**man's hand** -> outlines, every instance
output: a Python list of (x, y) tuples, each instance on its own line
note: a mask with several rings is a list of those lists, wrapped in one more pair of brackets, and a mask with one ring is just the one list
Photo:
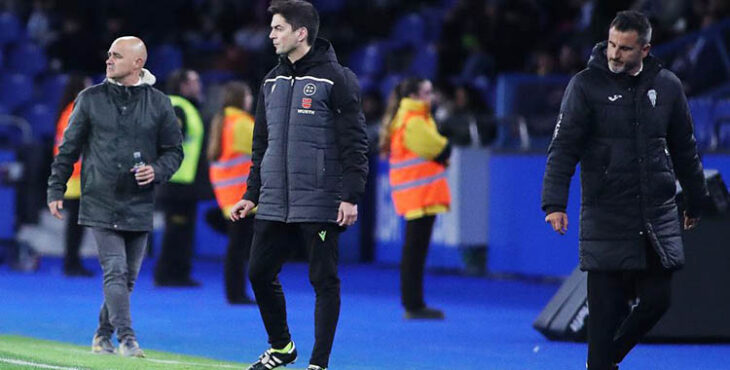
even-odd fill
[(684, 220), (683, 227), (684, 225), (684, 230), (690, 230), (696, 227), (700, 220), (700, 218), (692, 218), (688, 217), (686, 210), (684, 213)]
[(135, 178), (139, 186), (144, 186), (149, 184), (153, 182), (155, 178), (155, 174), (154, 169), (151, 165), (144, 165), (144, 166), (133, 168), (129, 171), (135, 173)]
[(237, 221), (246, 217), (251, 210), (255, 208), (255, 204), (251, 200), (242, 199), (235, 204), (231, 209), (230, 213), (230, 217), (233, 221)]
[(340, 204), (338, 212), (337, 222), (339, 226), (350, 226), (354, 224), (357, 220), (358, 211), (357, 209), (357, 205), (343, 201)]
[(545, 222), (550, 224), (552, 226), (553, 230), (557, 232), (562, 235), (566, 233), (568, 226), (568, 218), (566, 212), (555, 212), (548, 214), (545, 218)]
[(63, 220), (62, 214), (58, 211), (63, 209), (63, 200), (56, 200), (58, 201), (53, 201), (49, 203), (48, 202), (48, 207), (52, 215), (57, 218)]

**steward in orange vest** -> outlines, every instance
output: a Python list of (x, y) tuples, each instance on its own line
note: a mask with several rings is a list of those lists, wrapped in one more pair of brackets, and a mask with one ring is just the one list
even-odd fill
[(396, 212), (406, 219), (405, 234), (401, 262), (401, 297), (406, 319), (444, 319), (444, 313), (440, 310), (426, 306), (423, 295), (423, 279), (425, 264), (436, 214), (448, 211), (450, 204), (450, 193), (445, 170), (451, 147), (447, 139), (440, 134), (430, 113), (430, 105), (433, 98), (433, 88), (431, 82), (425, 79), (409, 78), (401, 82), (390, 97), (381, 132), (381, 152), (388, 154), (390, 168), (389, 172), (391, 193)]
[[(81, 187), (80, 185), (81, 177), (81, 160), (78, 160), (74, 165), (72, 174), (67, 183), (67, 188), (64, 194), (64, 199), (79, 199)], [(67, 105), (62, 112), (57, 123), (57, 127), (53, 152), (54, 157), (58, 154), (60, 145), (63, 139), (63, 133), (68, 125), (70, 116), (73, 109), (74, 104), (73, 101)]]
[(238, 108), (228, 106), (224, 108), (223, 126), (221, 136), (221, 154), (209, 167), (209, 176), (219, 206), (225, 215), (229, 217), (231, 207), (240, 200), (246, 190), (248, 177), (251, 165), (251, 151), (254, 119), (250, 114)]
[(415, 99), (402, 98), (397, 112), (390, 126), (391, 133), (389, 162), (391, 193), (397, 214), (404, 216), (408, 220), (414, 219), (429, 215), (433, 215), (448, 211), (450, 204), (450, 193), (444, 165), (434, 160), (447, 148), (448, 140), (439, 134), (429, 111), (430, 106), (426, 103)]

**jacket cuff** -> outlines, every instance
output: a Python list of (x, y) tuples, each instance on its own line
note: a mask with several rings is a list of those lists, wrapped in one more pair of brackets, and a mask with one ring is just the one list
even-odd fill
[(260, 193), (252, 191), (249, 187), (246, 192), (244, 194), (242, 198), (242, 199), (251, 201), (252, 202), (256, 205), (258, 205), (259, 195), (259, 194)]
[(360, 195), (355, 193), (345, 192), (342, 196), (342, 201), (350, 203), (356, 205), (358, 204), (360, 197)]
[(548, 206), (544, 208), (544, 211), (547, 216), (548, 215), (555, 212), (560, 212), (565, 213), (566, 210), (565, 207), (555, 206)]
[(434, 161), (443, 165), (447, 162), (450, 156), (452, 149), (451, 143), (449, 142), (448, 142), (442, 151), (433, 159)]
[(49, 203), (55, 201), (62, 200), (63, 198), (64, 192), (59, 191), (50, 189), (47, 192), (47, 203)]

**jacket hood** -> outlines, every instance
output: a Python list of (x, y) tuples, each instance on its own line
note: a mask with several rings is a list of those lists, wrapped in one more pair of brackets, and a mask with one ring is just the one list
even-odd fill
[[(139, 83), (135, 86), (147, 85), (152, 86), (156, 83), (156, 78), (150, 71), (143, 67), (140, 73), (140, 79)], [(122, 86), (120, 85), (122, 84), (115, 80), (110, 78), (106, 78), (105, 80), (113, 84)]]
[(333, 47), (331, 43), (325, 39), (321, 38), (317, 38), (314, 44), (307, 54), (299, 60), (292, 64), (286, 56), (280, 56), (280, 63), (290, 67), (295, 65), (297, 69), (304, 69), (318, 64), (329, 63), (337, 63), (338, 61)]
[[(621, 74), (616, 74), (610, 71), (608, 67), (608, 59), (606, 53), (608, 41), (603, 41), (596, 44), (593, 48), (588, 61), (588, 68), (600, 70), (613, 75), (623, 75)], [(645, 72), (649, 72), (652, 74), (659, 71), (662, 67), (660, 61), (650, 53), (647, 57), (643, 59), (643, 67), (642, 74)]]

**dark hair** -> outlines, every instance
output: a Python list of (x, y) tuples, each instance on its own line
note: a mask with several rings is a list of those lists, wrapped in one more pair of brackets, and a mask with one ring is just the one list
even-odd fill
[(234, 107), (244, 109), (244, 98), (252, 93), (251, 89), (246, 83), (234, 81), (231, 81), (224, 86), (223, 97), (223, 105), (213, 118), (210, 127), (210, 133), (208, 141), (207, 158), (210, 161), (215, 161), (220, 157), (222, 148), (222, 138), (224, 111), (226, 107)]
[(311, 3), (301, 0), (273, 0), (267, 11), (272, 15), (279, 14), (291, 25), (294, 31), (302, 27), (306, 28), (308, 32), (307, 42), (309, 46), (313, 45), (318, 33), (319, 25), (319, 16), (317, 11)]
[(380, 133), (380, 152), (387, 155), (390, 151), (390, 136), (391, 138), (390, 126), (392, 121), (395, 117), (401, 100), (413, 94), (417, 94), (420, 88), (421, 84), (427, 80), (423, 78), (409, 77), (397, 84), (389, 96), (386, 108), (382, 119)]
[(638, 41), (643, 45), (650, 43), (652, 35), (652, 27), (647, 17), (640, 12), (632, 10), (618, 12), (616, 16), (611, 22), (610, 27), (622, 32), (632, 31), (636, 31), (638, 35)]
[(61, 98), (59, 102), (59, 117), (68, 104), (74, 101), (79, 93), (86, 88), (86, 80), (88, 77), (82, 75), (76, 74), (71, 74), (68, 78), (62, 94)]
[(181, 95), (181, 90), (180, 88), (183, 83), (188, 81), (188, 77), (190, 72), (194, 71), (190, 69), (181, 68), (175, 70), (171, 72), (167, 79), (166, 85), (167, 95)]

